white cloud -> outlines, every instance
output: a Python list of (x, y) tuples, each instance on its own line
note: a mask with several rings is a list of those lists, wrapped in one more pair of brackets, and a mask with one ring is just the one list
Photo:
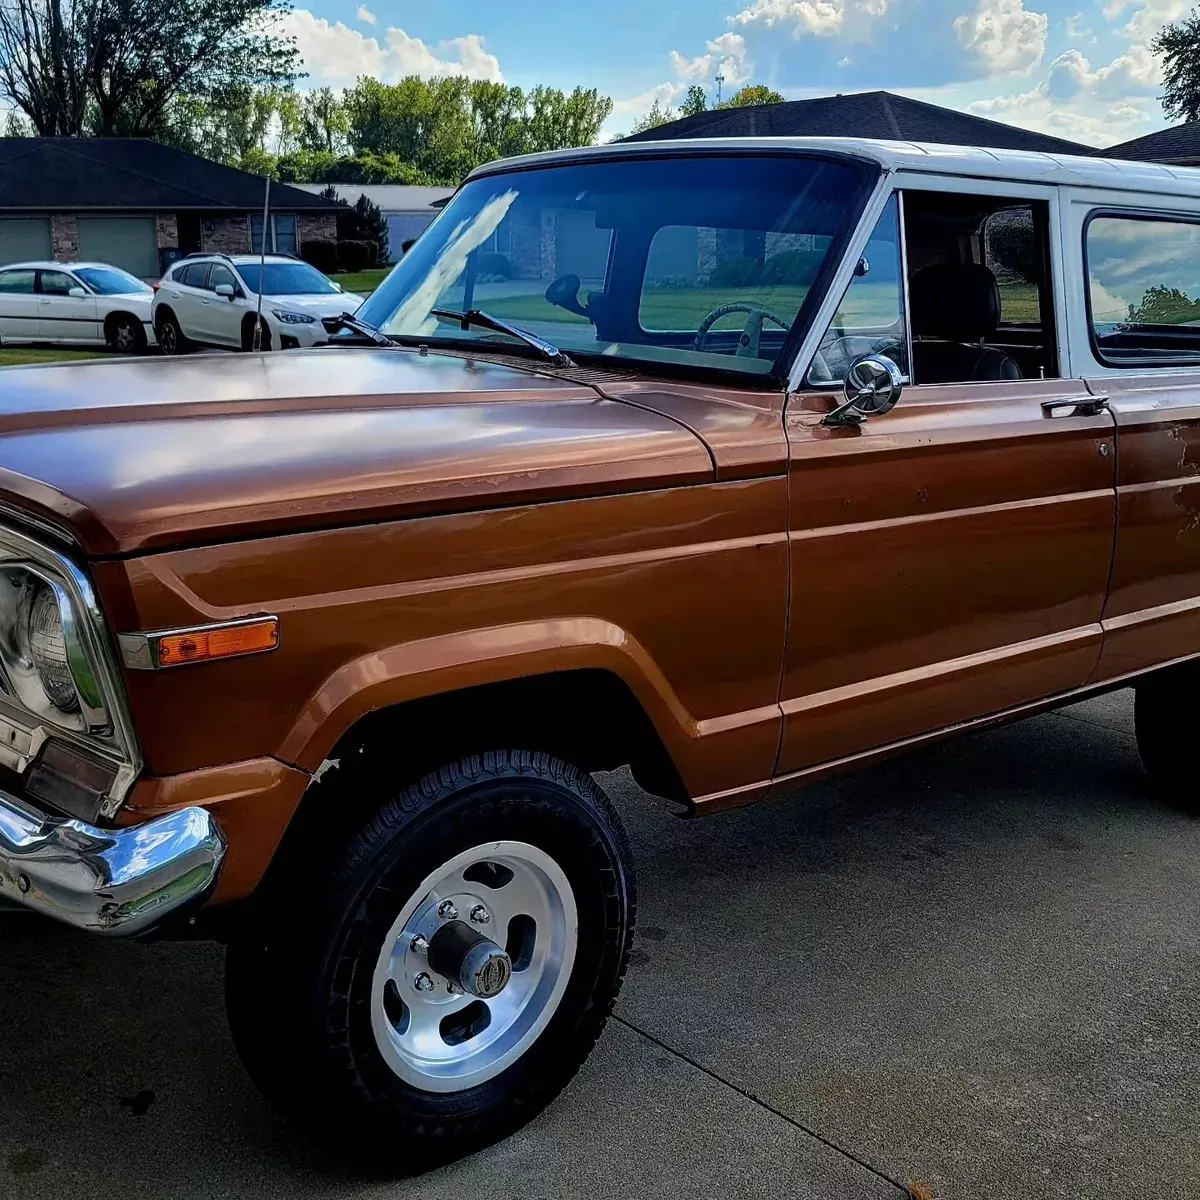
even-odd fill
[(370, 75), (389, 81), (407, 76), (466, 75), (472, 78), (503, 81), (499, 60), (487, 50), (483, 38), (474, 33), (431, 46), (396, 27), (387, 28), (382, 39), (368, 37), (340, 22), (332, 23), (304, 9), (294, 9), (282, 18), (284, 32), (294, 37), (308, 72), (315, 82), (334, 85), (351, 84), (361, 75)]
[(373, 26), (376, 24), (376, 15), (363, 5), (360, 5), (357, 10), (356, 16), (361, 21)]
[(1048, 82), (1043, 82), (1026, 92), (993, 97), (968, 103), (964, 108), (971, 113), (1096, 147), (1110, 146), (1143, 133), (1156, 114), (1156, 107), (1148, 97), (1142, 100), (1128, 98), (1097, 105), (1095, 93), (1085, 88), (1068, 98), (1055, 98)]
[(851, 58), (848, 54), (838, 61), (837, 65), (842, 69), (851, 65)]
[(1081, 92), (1090, 92), (1100, 99), (1124, 98), (1156, 88), (1162, 81), (1161, 69), (1158, 62), (1143, 45), (1135, 45), (1106, 65), (1093, 69), (1088, 59), (1079, 50), (1069, 50), (1060, 55), (1051, 63), (1047, 80), (1049, 94), (1055, 99), (1066, 99)]
[[(1147, 45), (1163, 26), (1182, 17), (1191, 8), (1191, 0), (1144, 0), (1144, 3), (1128, 5), (1133, 9), (1129, 22), (1119, 31), (1132, 43)], [(1121, 14), (1127, 6), (1124, 0), (1112, 0), (1105, 10), (1105, 18), (1112, 19)]]
[(966, 49), (978, 57), (992, 76), (1015, 72), (1028, 73), (1043, 60), (1048, 24), (1047, 14), (1024, 9), (1023, 0), (979, 0), (979, 6), (974, 13), (961, 15), (954, 22), (960, 40)]
[(670, 60), (677, 82), (693, 83), (698, 81), (711, 79), (719, 68), (729, 86), (738, 86), (748, 81), (752, 65), (749, 61), (746, 41), (741, 35), (734, 33), (725, 33), (706, 43), (707, 53), (689, 59), (674, 49), (670, 53)]
[(777, 27), (791, 27), (793, 36), (798, 39), (805, 35), (831, 36), (848, 32), (847, 26), (857, 27), (867, 24), (870, 19), (882, 16), (888, 9), (889, 0), (755, 0), (751, 5), (729, 18), (730, 24), (771, 29)]

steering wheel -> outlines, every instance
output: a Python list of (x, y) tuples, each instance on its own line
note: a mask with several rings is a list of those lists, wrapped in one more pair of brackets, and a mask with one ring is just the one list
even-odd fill
[(786, 331), (791, 323), (783, 320), (768, 310), (756, 305), (740, 302), (735, 302), (716, 307), (704, 317), (697, 331), (694, 344), (694, 351), (703, 351), (709, 333), (717, 321), (732, 313), (747, 313), (747, 320), (739, 340), (736, 357), (758, 357), (760, 343), (764, 320), (769, 320)]

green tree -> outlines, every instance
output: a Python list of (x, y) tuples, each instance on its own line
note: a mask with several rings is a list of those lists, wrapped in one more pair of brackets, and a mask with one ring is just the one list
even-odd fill
[(632, 134), (636, 134), (645, 132), (673, 122), (678, 118), (678, 114), (671, 108), (663, 105), (656, 97), (651, 108), (633, 124)]
[(728, 100), (722, 103), (719, 107), (728, 109), (746, 107), (756, 105), (784, 103), (784, 98), (782, 94), (764, 85), (747, 85), (737, 92)]
[(1145, 291), (1141, 302), (1137, 305), (1129, 305), (1129, 323), (1151, 325), (1193, 323), (1200, 319), (1200, 300), (1193, 300), (1179, 289), (1162, 285), (1155, 285)]
[(340, 98), (328, 86), (308, 92), (304, 97), (301, 116), (300, 149), (314, 152), (321, 151), (332, 153), (345, 147), (349, 126), (346, 110)]
[(704, 88), (699, 85), (691, 85), (688, 90), (680, 106), (680, 115), (684, 117), (693, 116), (707, 111), (708, 105), (707, 95)]
[(1184, 121), (1193, 121), (1200, 118), (1200, 12), (1195, 11), (1179, 22), (1164, 26), (1150, 43), (1150, 50), (1161, 59), (1164, 79), (1164, 90), (1161, 100), (1163, 108), (1168, 117)]

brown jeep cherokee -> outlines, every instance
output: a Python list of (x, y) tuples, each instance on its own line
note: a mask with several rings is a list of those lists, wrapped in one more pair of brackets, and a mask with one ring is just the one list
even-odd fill
[(756, 140), (614, 147), (499, 163), (476, 172), (359, 313), (330, 323), (328, 346), (297, 352), (11, 369), (0, 376), (0, 897), (87, 929), (122, 935), (194, 926), (227, 939), (229, 1021), (250, 1072), (281, 1110), (331, 1146), (412, 1169), (490, 1141), (529, 1119), (569, 1081), (605, 1025), (628, 961), (635, 907), (632, 859), (619, 819), (592, 774), (628, 764), (642, 786), (698, 815), (960, 730), (1137, 681), (1138, 741), (1151, 776), (1188, 801), (1200, 626), (1200, 178), (1177, 168), (850, 140)]

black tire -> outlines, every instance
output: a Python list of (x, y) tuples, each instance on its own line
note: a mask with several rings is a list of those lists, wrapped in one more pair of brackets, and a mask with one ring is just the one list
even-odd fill
[(106, 331), (106, 340), (109, 347), (118, 353), (131, 354), (143, 354), (147, 346), (147, 338), (141, 321), (129, 314), (116, 314), (108, 320)]
[[(335, 867), (262, 906), (266, 913), (229, 944), (225, 997), (234, 1041), (252, 1078), (282, 1114), (334, 1155), (396, 1174), (411, 1174), (460, 1157), (515, 1131), (548, 1105), (573, 1077), (601, 1033), (614, 1004), (627, 966), (635, 917), (635, 881), (627, 836), (607, 797), (588, 774), (546, 754), (505, 751), (471, 757), (438, 770), (386, 803), (350, 843)], [(413, 1086), (388, 1066), (371, 1030), (370, 1003), (373, 972), (393, 921), (430, 873), (465, 850), (504, 839), (529, 843), (550, 856), (568, 878), (578, 911), (577, 955), (561, 1000), (542, 1032), (516, 1061), (483, 1083), (460, 1092), (425, 1091)]]
[(1193, 813), (1200, 812), (1200, 794), (1191, 743), (1200, 720), (1200, 669), (1189, 666), (1173, 669), (1148, 677), (1135, 687), (1135, 731), (1140, 756), (1154, 792), (1176, 807)]
[[(253, 317), (249, 317), (243, 320), (241, 338), (243, 352), (252, 352), (255, 321)], [(260, 319), (261, 331), (259, 350), (264, 352), (272, 350), (271, 331), (265, 319)]]
[(171, 356), (185, 354), (191, 349), (191, 343), (184, 334), (174, 313), (168, 310), (159, 313), (156, 323), (156, 336), (160, 350), (164, 355)]

